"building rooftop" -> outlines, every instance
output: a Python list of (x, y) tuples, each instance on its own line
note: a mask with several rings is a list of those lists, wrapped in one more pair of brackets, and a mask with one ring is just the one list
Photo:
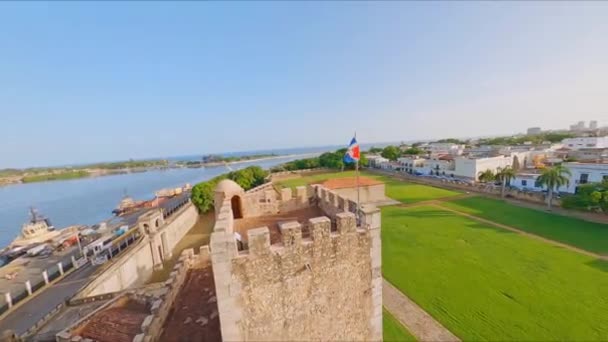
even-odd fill
[[(322, 183), (322, 186), (326, 188), (331, 190), (347, 188), (357, 188), (357, 177), (348, 177), (346, 178), (338, 178), (330, 179)], [(370, 186), (374, 185), (383, 184), (383, 182), (368, 177), (360, 176), (358, 182), (359, 186)]]

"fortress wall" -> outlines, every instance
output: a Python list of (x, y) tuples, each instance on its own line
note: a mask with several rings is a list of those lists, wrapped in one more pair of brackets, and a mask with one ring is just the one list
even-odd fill
[[(356, 205), (328, 190), (317, 187), (310, 199), (305, 187), (296, 198), (306, 198), (306, 202), (317, 204), (334, 219), (338, 231), (331, 232), (332, 223), (329, 217), (317, 217), (301, 223), (295, 221), (281, 223), (282, 242), (270, 246), (270, 234), (267, 227), (248, 230), (249, 249), (238, 253), (233, 233), (230, 203), (224, 200), (211, 239), (211, 255), (223, 340), (382, 340), (382, 305), (380, 221), (380, 212), (376, 207), (362, 208), (361, 224), (357, 226), (355, 215), (344, 210), (356, 210)], [(309, 238), (302, 238), (302, 224), (307, 224), (311, 233)], [(289, 197), (287, 191), (281, 194), (283, 201)]]
[[(199, 217), (197, 209), (190, 201), (181, 211), (169, 217), (165, 222), (166, 226), (162, 231), (167, 233), (167, 249), (172, 251), (179, 242), (196, 223)], [(170, 257), (168, 254), (164, 258)]]
[(101, 271), (97, 277), (83, 288), (78, 294), (78, 298), (88, 297), (113, 292), (118, 292), (140, 283), (149, 278), (153, 271), (153, 256), (149, 244), (149, 240), (145, 235), (140, 241), (114, 260), (112, 264), (105, 269)]
[[(151, 276), (154, 269), (154, 257), (153, 252), (157, 253), (158, 249), (157, 245), (162, 245), (163, 234), (166, 234), (167, 249), (171, 251), (175, 246), (194, 225), (199, 216), (196, 207), (191, 203), (189, 203), (178, 212), (169, 217), (163, 226), (153, 237), (144, 234), (141, 241), (137, 243), (121, 254), (114, 259), (109, 261), (111, 264), (101, 271), (99, 275), (82, 289), (78, 294), (78, 298), (93, 296), (111, 292), (121, 291), (137, 285), (143, 284)], [(170, 258), (170, 254), (165, 253), (164, 258)]]

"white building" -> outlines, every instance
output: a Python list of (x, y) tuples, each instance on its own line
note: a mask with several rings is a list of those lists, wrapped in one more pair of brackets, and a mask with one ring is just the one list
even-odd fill
[(540, 174), (536, 173), (519, 173), (510, 181), (509, 185), (513, 187), (517, 188), (521, 190), (534, 191), (540, 191), (544, 190), (544, 187), (540, 186), (537, 180)]
[(571, 171), (570, 184), (565, 188), (559, 190), (575, 194), (577, 186), (589, 183), (600, 182), (604, 180), (608, 180), (608, 163), (584, 163), (572, 162), (562, 164)]
[(504, 168), (512, 165), (513, 157), (511, 156), (496, 156), (498, 157), (480, 158), (474, 158), (458, 157), (454, 159), (454, 170), (453, 172), (454, 176), (468, 179), (477, 180), (480, 173), (489, 169), (495, 172), (500, 168)]
[(586, 129), (584, 121), (579, 121), (579, 122), (575, 124), (570, 126), (570, 131), (583, 131)]
[(598, 122), (595, 120), (594, 120), (590, 121), (589, 129), (594, 130), (598, 128)]
[(603, 137), (585, 137), (569, 138), (562, 140), (562, 144), (567, 148), (575, 150), (583, 148), (608, 148), (608, 136)]
[(445, 143), (433, 142), (425, 146), (424, 149), (428, 151), (432, 155), (448, 154), (453, 155), (462, 155), (465, 148), (465, 145), (450, 143)]
[(434, 158), (420, 158), (416, 156), (399, 158), (398, 161), (401, 166), (401, 170), (407, 173), (421, 175), (432, 175), (430, 174), (439, 175), (452, 176), (454, 172), (454, 162), (452, 157), (448, 155)]
[(388, 163), (389, 161), (388, 159), (383, 157), (379, 155), (367, 155), (366, 157), (368, 161), (368, 166), (371, 167), (377, 168), (381, 168), (381, 165), (385, 163)]
[[(418, 170), (423, 167), (426, 159), (418, 157), (419, 156), (411, 156), (409, 157), (402, 157), (397, 159), (397, 160), (400, 164), (403, 170), (408, 173), (414, 174), (418, 173), (415, 171)], [(418, 175), (419, 174), (423, 174), (419, 171)]]

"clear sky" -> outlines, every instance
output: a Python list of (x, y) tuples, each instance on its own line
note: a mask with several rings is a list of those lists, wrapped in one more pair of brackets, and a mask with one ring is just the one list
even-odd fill
[(562, 128), (578, 120), (596, 119), (607, 125), (608, 119), (608, 3), (542, 2), (328, 2), (83, 2), (74, 1), (61, 3), (0, 3), (0, 167), (17, 167), (286, 147), (346, 144), (356, 129), (360, 141), (367, 142), (489, 135), (522, 132), (528, 127)]

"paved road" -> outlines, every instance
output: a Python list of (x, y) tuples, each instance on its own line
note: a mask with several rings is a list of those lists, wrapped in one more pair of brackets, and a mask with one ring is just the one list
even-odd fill
[(44, 290), (6, 316), (4, 319), (0, 320), (0, 332), (9, 329), (20, 335), (26, 331), (49, 312), (68, 297), (76, 293), (79, 288), (86, 283), (98, 266), (94, 266), (88, 264), (79, 269), (74, 271), (63, 279)]

